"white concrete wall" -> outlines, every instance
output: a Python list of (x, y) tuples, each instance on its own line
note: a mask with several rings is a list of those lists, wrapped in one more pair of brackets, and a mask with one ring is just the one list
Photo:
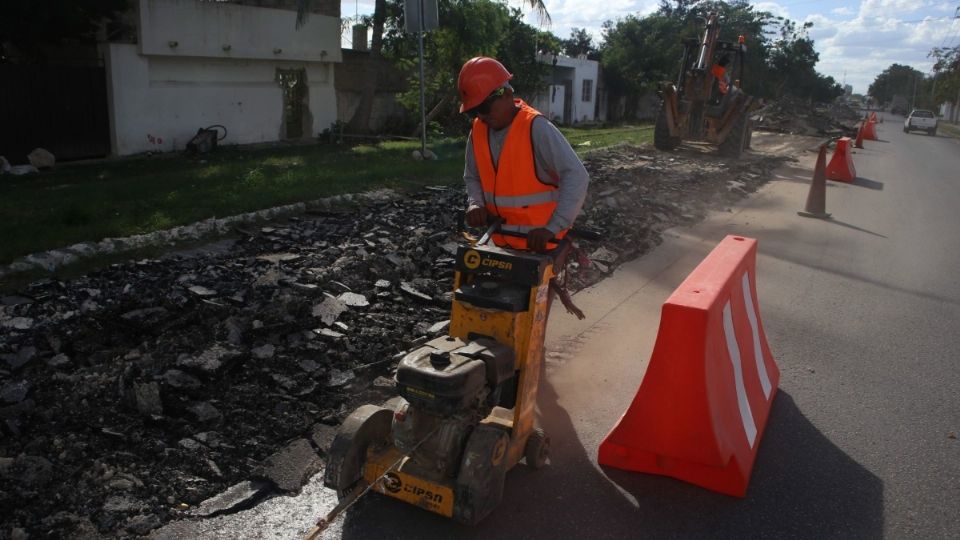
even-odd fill
[(311, 13), (300, 30), (295, 30), (296, 13), (292, 11), (247, 6), (210, 1), (200, 2), (196, 0), (139, 0), (139, 45), (141, 54), (151, 56), (197, 57), (341, 62), (340, 43), (340, 22), (338, 18)]
[(138, 45), (107, 44), (104, 53), (107, 70), (112, 152), (118, 156), (150, 151), (181, 151), (199, 128), (221, 123), (229, 132), (221, 144), (241, 144), (276, 141), (284, 138), (283, 92), (276, 80), (276, 69), (306, 69), (310, 115), (303, 136), (315, 136), (335, 121), (337, 112), (332, 62), (341, 62), (339, 18), (312, 13), (300, 31), (295, 30), (295, 12), (210, 1), (184, 0), (139, 0)]
[(542, 92), (537, 94), (534, 99), (530, 104), (548, 118), (555, 123), (562, 123), (563, 119), (564, 105), (564, 89), (563, 85), (550, 85)]
[(244, 144), (283, 140), (283, 93), (276, 79), (276, 69), (305, 69), (308, 86), (309, 106), (312, 116), (312, 126), (304, 126), (305, 136), (315, 136), (336, 120), (337, 109), (332, 63), (294, 62), (216, 58), (181, 58), (165, 56), (142, 56), (135, 45), (110, 43), (105, 51), (112, 146), (114, 155), (127, 155), (150, 151), (181, 151), (198, 129), (214, 124), (222, 124), (228, 129), (228, 137), (219, 144)]
[[(572, 88), (571, 119), (572, 123), (591, 122), (595, 120), (599, 66), (598, 62), (583, 57), (579, 58), (573, 58), (562, 56), (556, 56), (556, 67), (573, 68), (574, 72)], [(582, 101), (583, 82), (585, 79), (593, 80), (590, 101)], [(540, 55), (539, 60), (544, 63), (553, 65), (554, 55)], [(561, 100), (559, 109), (554, 108), (555, 113), (562, 117), (563, 113), (563, 104)]]

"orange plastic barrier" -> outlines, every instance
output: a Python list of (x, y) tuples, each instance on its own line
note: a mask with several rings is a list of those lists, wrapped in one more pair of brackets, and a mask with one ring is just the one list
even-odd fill
[(864, 148), (863, 143), (863, 131), (864, 127), (862, 122), (858, 127), (856, 139), (854, 145), (855, 148), (862, 149)]
[(863, 137), (866, 140), (878, 140), (876, 129), (876, 123), (869, 121), (864, 123), (864, 127), (863, 128), (864, 132)]
[(876, 123), (877, 121), (877, 115), (875, 111), (870, 112), (870, 116), (869, 121), (872, 122)]
[(627, 470), (665, 475), (723, 493), (741, 497), (745, 495), (756, 454), (781, 374), (768, 348), (760, 318), (755, 285), (757, 240), (727, 235), (664, 303), (657, 339), (647, 372), (631, 405), (599, 446), (599, 464)]
[(856, 177), (856, 173), (852, 158), (852, 152), (850, 149), (851, 138), (847, 137), (843, 137), (837, 140), (834, 153), (829, 163), (826, 168), (826, 179), (847, 182), (852, 182)]

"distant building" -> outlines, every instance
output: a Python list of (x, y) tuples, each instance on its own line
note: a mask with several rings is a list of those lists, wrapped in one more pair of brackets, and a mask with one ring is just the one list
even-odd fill
[(848, 84), (843, 86), (844, 94), (846, 96), (851, 96), (853, 92), (853, 86)]
[(542, 54), (537, 56), (540, 62), (552, 66), (546, 81), (546, 90), (534, 95), (529, 104), (558, 124), (568, 125), (601, 121), (605, 119), (605, 98), (602, 88), (598, 88), (600, 69), (597, 61), (587, 59), (586, 54), (576, 58), (547, 54)]
[(111, 148), (114, 155), (126, 155), (149, 151), (181, 151), (199, 128), (220, 124), (227, 128), (227, 144), (242, 144), (314, 137), (337, 120), (337, 101), (334, 86), (334, 64), (341, 62), (339, 3), (329, 0), (314, 3), (314, 11), (299, 30), (295, 30), (295, 0), (238, 0), (210, 2), (190, 2), (174, 0), (139, 0), (134, 2), (135, 43), (104, 43)]

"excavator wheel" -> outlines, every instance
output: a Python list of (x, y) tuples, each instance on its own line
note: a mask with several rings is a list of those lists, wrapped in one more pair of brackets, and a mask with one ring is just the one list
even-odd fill
[(540, 469), (545, 465), (549, 455), (550, 443), (550, 439), (543, 429), (539, 428), (535, 428), (528, 438), (525, 446), (525, 450), (524, 454), (527, 465), (534, 469)]
[(654, 146), (658, 149), (667, 151), (671, 151), (677, 148), (681, 142), (681, 138), (671, 136), (666, 115), (665, 102), (661, 107), (656, 120), (654, 132)]
[(719, 154), (724, 157), (738, 159), (741, 155), (745, 147), (749, 119), (747, 114), (744, 112), (739, 114), (732, 129), (728, 134), (725, 140), (719, 144)]
[(390, 434), (393, 412), (389, 409), (367, 404), (360, 407), (344, 421), (330, 447), (326, 468), (324, 474), (324, 486), (336, 490), (339, 499), (345, 498), (362, 478), (368, 449), (372, 445), (386, 443)]

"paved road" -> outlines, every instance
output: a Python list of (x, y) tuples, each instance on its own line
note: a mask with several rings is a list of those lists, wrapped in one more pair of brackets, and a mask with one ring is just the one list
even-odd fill
[[(619, 269), (613, 278), (575, 297), (589, 317), (580, 322), (557, 310), (548, 335), (548, 379), (541, 389), (541, 421), (555, 441), (550, 465), (539, 472), (519, 466), (509, 474), (504, 502), (483, 524), (473, 530), (380, 496), (363, 501), (326, 534), (325, 538), (745, 538), (957, 538), (960, 534), (960, 366), (960, 145), (955, 139), (903, 133), (893, 119), (879, 126), (880, 141), (870, 142), (853, 156), (859, 177), (855, 185), (829, 183), (826, 208), (835, 217), (831, 222), (797, 217), (807, 195), (814, 155), (810, 153), (739, 207), (716, 213), (695, 227), (672, 229), (657, 250)], [(759, 238), (758, 295), (769, 345), (782, 371), (780, 384), (746, 498), (737, 500), (670, 479), (603, 468), (595, 464), (598, 443), (631, 401), (643, 375), (656, 336), (660, 305), (718, 241), (729, 233)], [(257, 509), (184, 528), (166, 528), (167, 536), (200, 537), (297, 538), (332, 501), (315, 480), (299, 498), (275, 498)]]

